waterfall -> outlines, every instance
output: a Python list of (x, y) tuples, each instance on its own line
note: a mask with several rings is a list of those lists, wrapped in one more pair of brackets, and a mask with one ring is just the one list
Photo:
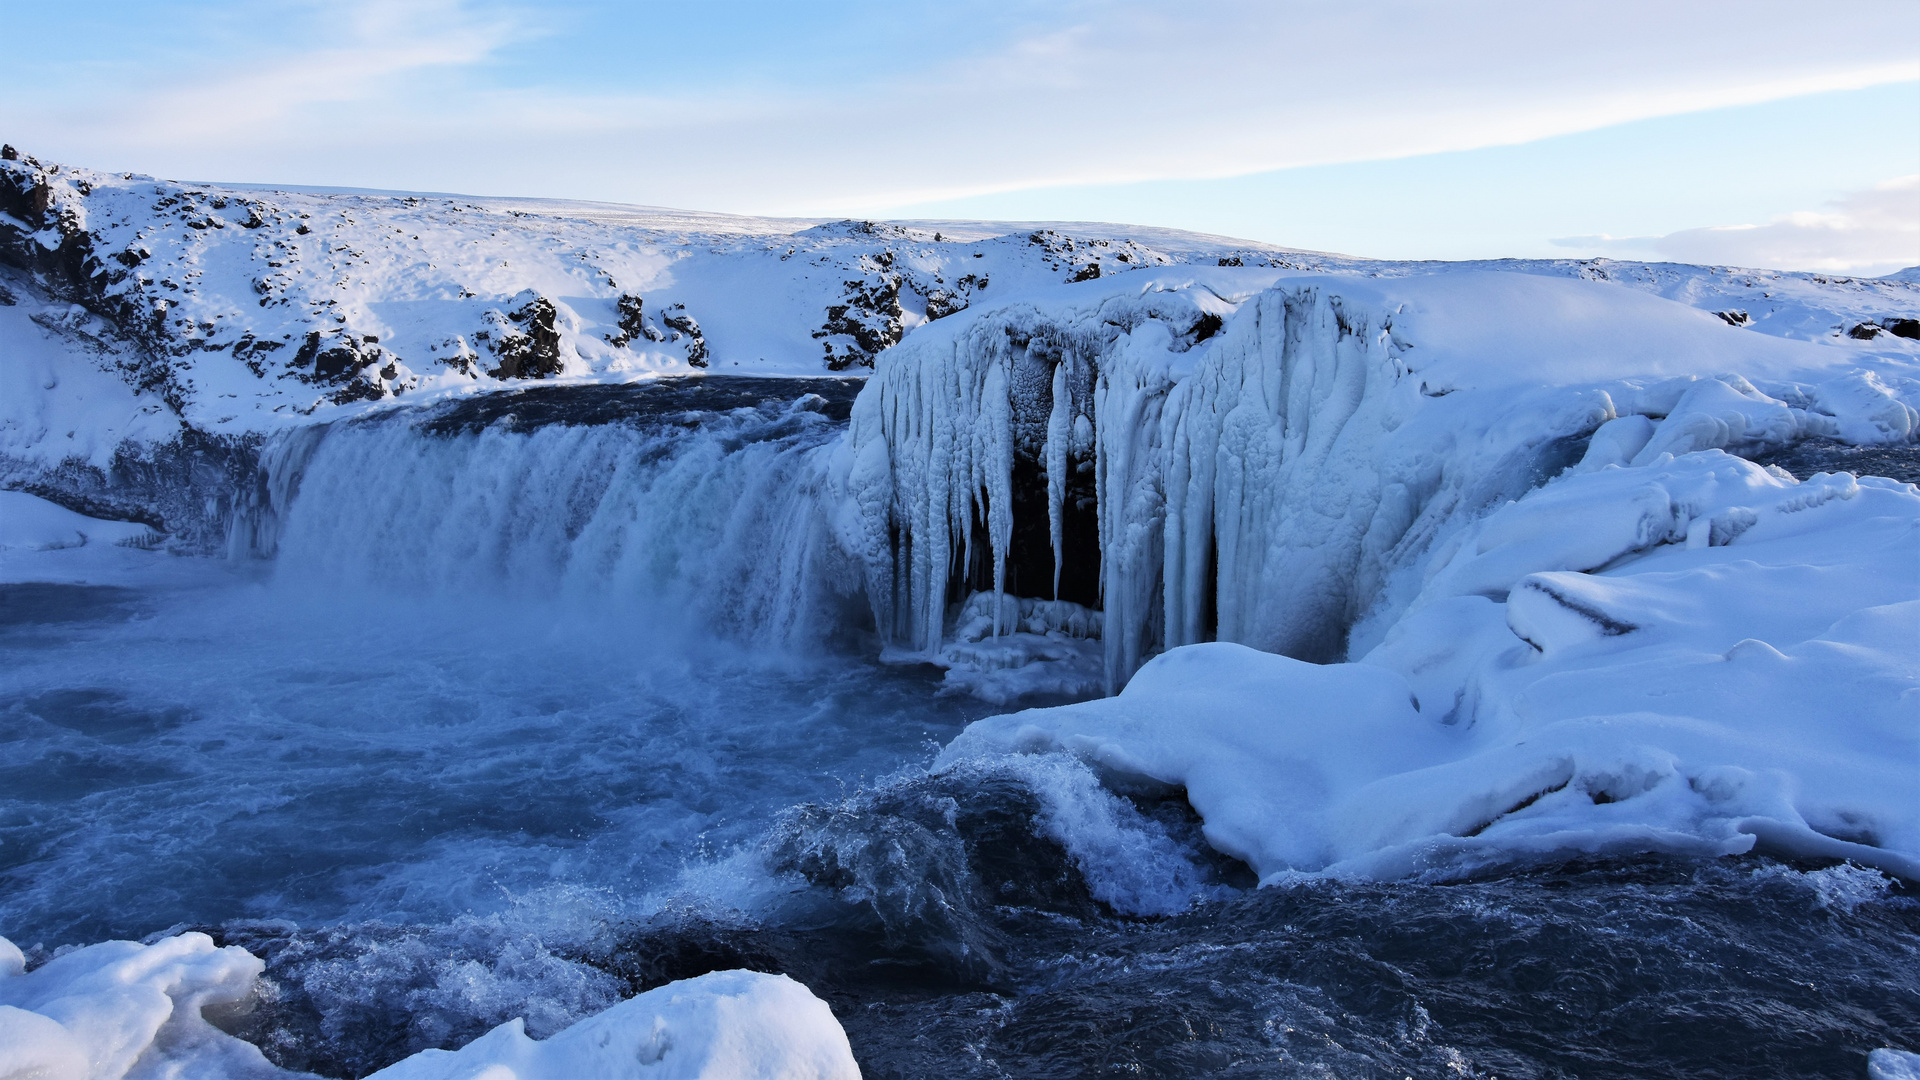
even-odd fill
[[(604, 396), (609, 388), (578, 388), (571, 409), (475, 407), (405, 410), (284, 433), (264, 447), (255, 509), (234, 528), (234, 550), (275, 558), (274, 576), (284, 581), (450, 596), (487, 595), (516, 599), (647, 607), (751, 643), (796, 647), (819, 644), (865, 623), (859, 575), (834, 538), (830, 459), (840, 427), (819, 395), (726, 409), (661, 410), (637, 395), (626, 410), (578, 399)], [(540, 405), (566, 400), (570, 388), (551, 388)]]

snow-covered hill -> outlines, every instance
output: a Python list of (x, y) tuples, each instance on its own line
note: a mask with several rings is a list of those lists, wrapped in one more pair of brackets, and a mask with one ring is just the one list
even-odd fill
[[(618, 381), (701, 370), (777, 376), (867, 371), (881, 351), (946, 315), (1057, 283), (1101, 281), (1087, 290), (1110, 291), (1114, 275), (1170, 265), (1244, 266), (1393, 276), (1484, 269), (1607, 280), (1715, 312), (1760, 332), (1872, 351), (1886, 344), (1880, 323), (1919, 334), (1920, 284), (1727, 269), (1572, 260), (1445, 264), (1377, 262), (1155, 228), (1078, 223), (874, 222), (765, 219), (590, 203), (187, 184), (41, 162), (7, 147), (0, 157), (0, 300), (25, 305), (39, 331), (9, 325), (0, 346), (19, 353), (61, 348), (116, 377), (187, 423), (204, 432), (267, 431), (368, 403), (550, 380)], [(44, 411), (12, 394), (0, 452), (37, 458), (57, 452), (30, 415)], [(96, 439), (133, 432), (119, 420)]]

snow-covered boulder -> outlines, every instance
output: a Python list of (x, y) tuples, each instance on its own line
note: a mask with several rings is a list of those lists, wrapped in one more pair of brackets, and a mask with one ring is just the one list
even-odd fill
[(845, 1035), (827, 1005), (789, 977), (745, 971), (721, 971), (677, 982), (634, 997), (540, 1042), (526, 1037), (521, 1021), (508, 1022), (457, 1051), (426, 1051), (372, 1075), (379, 1080), (574, 1080), (587, 1077), (644, 1080), (857, 1080), (860, 1074)]
[[(117, 940), (63, 952), (28, 972), (21, 950), (0, 937), (0, 1077), (45, 1080), (290, 1080), (308, 1076), (276, 1068), (255, 1046), (221, 1032), (206, 1015), (248, 1008), (264, 963), (237, 946), (217, 947), (207, 935), (191, 931), (148, 944)], [(510, 1021), (456, 1051), (427, 1050), (373, 1074), (383, 1080), (830, 1080), (856, 1080), (860, 1075), (844, 1033), (826, 1004), (786, 976), (724, 970), (670, 984), (634, 997), (538, 1042), (528, 1037), (520, 1020)]]

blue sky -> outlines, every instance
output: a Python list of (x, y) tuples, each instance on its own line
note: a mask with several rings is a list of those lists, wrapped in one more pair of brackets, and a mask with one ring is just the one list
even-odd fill
[(23, 4), (9, 11), (10, 34), (35, 46), (14, 58), (0, 96), (0, 137), (46, 159), (181, 178), (565, 197), (765, 214), (1133, 221), (1363, 255), (1448, 258), (1607, 254), (1872, 273), (1920, 262), (1920, 8), (1909, 0), (1579, 3), (1224, 0), (1202, 5), (1090, 0), (1043, 3), (648, 3), (437, 0)]

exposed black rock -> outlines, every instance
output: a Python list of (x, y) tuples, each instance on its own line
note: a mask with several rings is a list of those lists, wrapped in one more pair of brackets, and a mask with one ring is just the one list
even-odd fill
[(678, 342), (686, 338), (686, 357), (689, 365), (696, 368), (708, 367), (708, 348), (699, 324), (686, 310), (683, 304), (673, 304), (662, 311), (661, 322), (668, 328), (670, 341)]
[(974, 295), (987, 289), (989, 282), (988, 275), (965, 274), (949, 286), (936, 286), (927, 293), (926, 316), (930, 321), (937, 320), (966, 309), (969, 305)]
[(901, 340), (904, 335), (903, 310), (900, 301), (902, 275), (892, 270), (891, 254), (883, 252), (884, 258), (863, 255), (859, 266), (868, 272), (864, 277), (844, 282), (843, 303), (828, 306), (824, 323), (812, 336), (824, 340), (825, 363), (830, 370), (841, 371), (856, 367), (871, 368), (878, 354)]
[(489, 312), (491, 328), (474, 336), (486, 339), (499, 362), (488, 374), (499, 379), (542, 379), (561, 372), (563, 365), (560, 350), (561, 339), (556, 326), (557, 311), (551, 301), (542, 296), (535, 295), (503, 318), (496, 312)]
[(618, 320), (616, 333), (607, 338), (609, 343), (622, 348), (636, 340), (645, 340), (658, 343), (666, 340), (666, 335), (645, 316), (643, 300), (640, 296), (622, 293), (617, 300)]

